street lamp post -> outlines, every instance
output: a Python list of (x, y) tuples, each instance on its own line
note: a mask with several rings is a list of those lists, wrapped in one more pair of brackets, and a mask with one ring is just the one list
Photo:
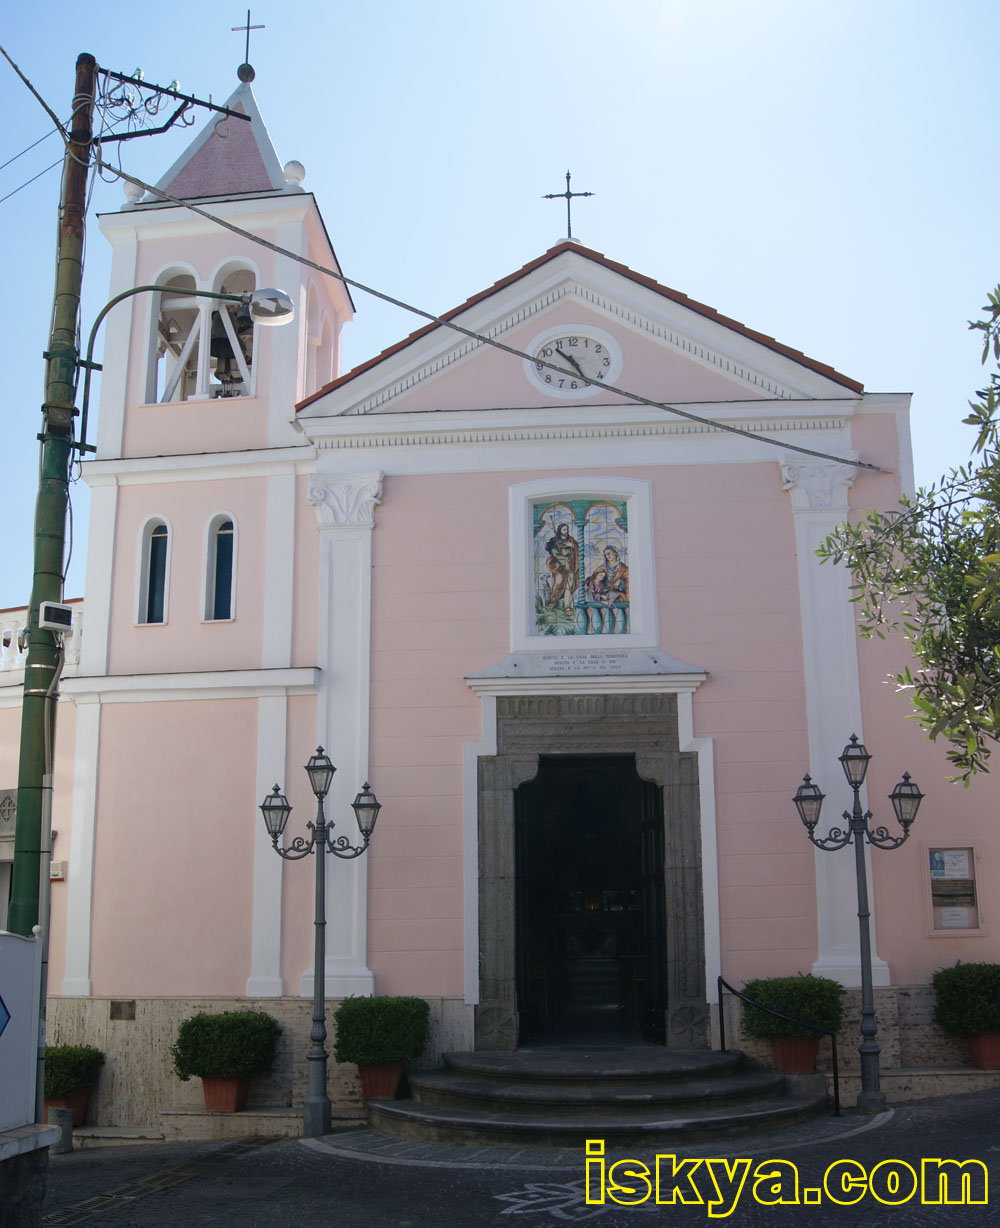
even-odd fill
[(889, 796), (903, 836), (891, 836), (885, 826), (871, 827), (872, 813), (862, 810), (859, 795), (871, 756), (854, 733), (839, 759), (853, 793), (853, 808), (842, 816), (848, 825), (846, 829), (832, 827), (826, 837), (816, 838), (814, 834), (824, 796), (807, 773), (793, 799), (811, 842), (824, 851), (838, 850), (854, 840), (860, 938), (862, 1003), (861, 1022), (862, 1043), (859, 1047), (861, 1066), (861, 1088), (856, 1106), (863, 1113), (874, 1114), (886, 1109), (886, 1098), (880, 1089), (879, 1068), (879, 1047), (875, 1039), (877, 1031), (873, 997), (872, 962), (867, 876), (864, 841), (883, 849), (896, 849), (906, 841), (923, 796), (906, 771)]
[(260, 807), (274, 850), (283, 858), (295, 861), (315, 852), (314, 957), (314, 987), (311, 1047), (308, 1056), (308, 1095), (304, 1104), (303, 1125), (304, 1137), (316, 1137), (329, 1133), (331, 1126), (331, 1103), (327, 1090), (327, 1074), (325, 982), (325, 852), (343, 859), (354, 859), (366, 851), (381, 807), (367, 781), (352, 803), (362, 840), (361, 846), (352, 846), (347, 836), (332, 836), (334, 824), (325, 820), (324, 801), (336, 770), (321, 746), (305, 766), (317, 804), (316, 821), (306, 824), (311, 833), (308, 840), (298, 835), (287, 848), (281, 848), (278, 843), (292, 808), (276, 783)]

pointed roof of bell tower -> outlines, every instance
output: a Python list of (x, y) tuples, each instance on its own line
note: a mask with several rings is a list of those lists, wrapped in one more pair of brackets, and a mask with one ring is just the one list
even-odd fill
[(155, 186), (173, 196), (185, 199), (213, 197), (229, 198), (244, 195), (258, 196), (264, 193), (302, 191), (296, 180), (286, 177), (258, 108), (249, 80), (243, 79), (224, 106), (250, 116), (250, 123), (226, 117), (210, 121)]

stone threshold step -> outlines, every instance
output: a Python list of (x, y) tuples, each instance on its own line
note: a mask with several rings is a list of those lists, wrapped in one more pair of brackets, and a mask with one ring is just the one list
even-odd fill
[(646, 1083), (617, 1079), (571, 1084), (534, 1081), (505, 1081), (477, 1078), (456, 1070), (411, 1072), (408, 1077), (411, 1094), (420, 1103), (451, 1104), (461, 1107), (472, 1101), (479, 1101), (482, 1108), (497, 1112), (524, 1111), (575, 1112), (618, 1111), (663, 1107), (697, 1106), (701, 1109), (713, 1104), (728, 1104), (782, 1094), (785, 1090), (785, 1076), (773, 1071), (749, 1071), (740, 1075), (682, 1081), (656, 1079)]
[(743, 1062), (743, 1054), (737, 1051), (670, 1051), (654, 1045), (642, 1046), (624, 1046), (618, 1049), (538, 1047), (505, 1052), (473, 1052), (447, 1053), (443, 1055), (445, 1069), (492, 1079), (536, 1080), (543, 1082), (591, 1083), (601, 1080), (657, 1081), (724, 1076), (737, 1070)]
[(736, 1133), (797, 1121), (823, 1112), (829, 1106), (826, 1096), (792, 1096), (757, 1109), (718, 1109), (693, 1116), (663, 1114), (650, 1110), (625, 1113), (595, 1113), (586, 1119), (516, 1114), (492, 1115), (465, 1110), (401, 1101), (369, 1101), (369, 1115), (372, 1126), (386, 1133), (429, 1141), (514, 1141), (544, 1145), (575, 1145), (589, 1137), (624, 1141), (657, 1139), (687, 1141), (719, 1134)]

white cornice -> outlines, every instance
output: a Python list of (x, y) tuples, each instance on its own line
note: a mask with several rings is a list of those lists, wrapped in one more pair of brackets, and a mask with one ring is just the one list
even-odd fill
[(65, 680), (61, 683), (61, 694), (75, 702), (99, 699), (101, 703), (240, 698), (255, 698), (268, 695), (309, 695), (317, 692), (320, 671), (314, 667), (291, 668), (83, 677)]
[[(112, 245), (131, 238), (140, 240), (219, 233), (217, 224), (169, 201), (161, 205), (145, 205), (141, 208), (99, 215), (98, 220), (102, 232)], [(192, 204), (227, 221), (245, 226), (250, 218), (256, 227), (270, 227), (289, 222), (301, 222), (318, 210), (312, 194), (297, 192), (286, 195), (267, 195), (245, 199), (193, 199)]]
[[(540, 440), (596, 439), (729, 434), (710, 422), (696, 422), (649, 407), (625, 405), (581, 407), (416, 412), (370, 416), (361, 423), (357, 417), (337, 417), (303, 422), (319, 451), (433, 445), (461, 445), (494, 442), (530, 442)], [(839, 432), (846, 428), (855, 410), (855, 400), (795, 403), (791, 414), (782, 401), (780, 409), (772, 402), (702, 403), (688, 407), (700, 417), (761, 434), (810, 431)]]
[(116, 484), (121, 486), (166, 483), (181, 481), (212, 481), (230, 478), (263, 477), (291, 473), (308, 473), (313, 472), (316, 450), (304, 440), (302, 445), (284, 448), (259, 449), (236, 452), (190, 454), (89, 460), (81, 465), (81, 475), (89, 486)]
[(612, 694), (619, 693), (662, 693), (691, 694), (707, 679), (707, 673), (686, 673), (682, 674), (626, 675), (593, 675), (516, 678), (490, 678), (466, 677), (465, 684), (479, 696), (524, 695)]

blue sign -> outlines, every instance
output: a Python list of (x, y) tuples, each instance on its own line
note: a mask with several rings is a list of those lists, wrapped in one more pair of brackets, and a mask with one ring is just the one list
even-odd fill
[(9, 1012), (1, 996), (0, 998), (0, 1035), (2, 1035), (11, 1017)]

